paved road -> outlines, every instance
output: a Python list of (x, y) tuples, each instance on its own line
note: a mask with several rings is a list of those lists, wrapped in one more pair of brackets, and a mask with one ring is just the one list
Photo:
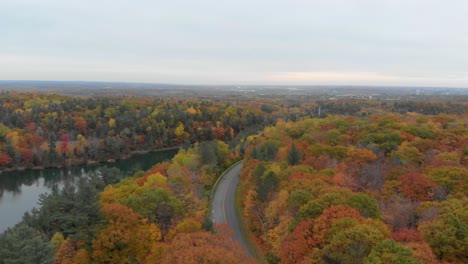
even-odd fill
[(247, 246), (246, 240), (242, 235), (237, 217), (237, 213), (235, 209), (235, 198), (236, 188), (239, 182), (240, 173), (242, 166), (242, 162), (232, 167), (230, 171), (226, 173), (224, 178), (219, 180), (217, 188), (213, 198), (213, 203), (211, 215), (212, 219), (215, 224), (220, 224), (227, 223), (234, 233), (233, 238), (234, 239), (240, 242), (250, 256), (252, 256), (252, 252)]

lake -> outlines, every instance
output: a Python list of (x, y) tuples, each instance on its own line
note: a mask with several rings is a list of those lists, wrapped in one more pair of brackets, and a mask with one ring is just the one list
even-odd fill
[(110, 168), (114, 167), (119, 169), (124, 177), (132, 176), (134, 172), (141, 170), (147, 170), (155, 164), (165, 160), (171, 159), (178, 151), (177, 149), (149, 153), (135, 156), (125, 160), (116, 161), (115, 163), (103, 163), (90, 165), (76, 166), (65, 168), (52, 168), (41, 170), (31, 170), (0, 173), (0, 233), (19, 222), (24, 214), (26, 212), (37, 206), (39, 195), (45, 193), (50, 193), (53, 188), (62, 188), (66, 182), (74, 182), (79, 178), (102, 167), (106, 167)]

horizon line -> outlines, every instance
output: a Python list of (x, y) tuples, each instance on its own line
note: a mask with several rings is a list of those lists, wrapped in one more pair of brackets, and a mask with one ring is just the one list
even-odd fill
[(323, 87), (346, 88), (355, 88), (359, 87), (376, 88), (408, 88), (406, 89), (415, 88), (428, 88), (451, 89), (468, 89), (468, 87), (456, 86), (438, 86), (410, 85), (406, 86), (400, 85), (375, 85), (341, 84), (233, 84), (199, 84), (177, 83), (156, 82), (132, 81), (122, 81), (82, 80), (14, 80), (0, 79), (0, 83), (3, 82), (42, 82), (44, 83), (48, 82), (63, 83), (89, 83), (112, 84), (133, 84), (156, 85), (186, 86), (203, 86), (214, 87), (218, 86), (225, 87), (231, 86), (242, 87), (267, 87), (265, 86), (274, 87)]

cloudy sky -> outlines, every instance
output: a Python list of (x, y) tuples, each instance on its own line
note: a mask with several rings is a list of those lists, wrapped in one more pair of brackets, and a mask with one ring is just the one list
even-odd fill
[(0, 80), (70, 80), (148, 82), (189, 84), (247, 84), (370, 85), (438, 86), (468, 87), (468, 0), (303, 0), (90, 0), (0, 0)]

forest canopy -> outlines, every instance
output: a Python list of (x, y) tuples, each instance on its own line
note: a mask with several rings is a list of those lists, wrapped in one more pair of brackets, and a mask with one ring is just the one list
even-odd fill
[(243, 214), (254, 237), (270, 263), (466, 263), (468, 259), (468, 168), (468, 133), (466, 129), (467, 115), (422, 115), (414, 113), (401, 114), (380, 112), (364, 117), (343, 116), (331, 115), (325, 118), (305, 118), (296, 122), (278, 120), (277, 125), (267, 127), (258, 135), (249, 137), (241, 179)]
[(238, 194), (239, 210), (248, 234), (267, 263), (468, 263), (468, 149), (466, 104), (434, 101), (423, 102), (372, 100), (348, 98), (334, 100), (273, 98), (158, 98), (131, 96), (76, 97), (47, 94), (7, 93), (0, 95), (0, 170), (36, 169), (125, 159), (134, 154), (166, 148), (180, 148), (172, 160), (156, 164), (150, 169), (123, 179), (117, 169), (102, 169), (41, 197), (39, 202), (41, 207), (25, 214), (22, 221), (0, 235), (0, 263), (24, 262), (34, 263), (255, 263), (231, 237), (228, 226), (214, 226), (208, 216), (210, 191), (221, 173), (238, 160), (244, 160)]

